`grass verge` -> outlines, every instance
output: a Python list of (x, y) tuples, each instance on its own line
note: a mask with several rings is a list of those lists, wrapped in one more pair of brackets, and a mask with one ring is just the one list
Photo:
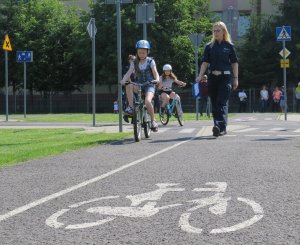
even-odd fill
[(131, 133), (97, 133), (93, 134), (75, 133), (76, 132), (83, 131), (79, 129), (1, 129), (0, 132), (1, 137), (0, 148), (0, 167), (11, 165), (21, 162), (53, 155), (57, 155), (65, 152), (82, 148), (102, 144), (113, 141), (127, 138), (133, 134)]

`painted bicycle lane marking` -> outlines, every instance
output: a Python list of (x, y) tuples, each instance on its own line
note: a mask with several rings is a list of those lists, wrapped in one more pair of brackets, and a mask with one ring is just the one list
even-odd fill
[(18, 214), (20, 214), (24, 212), (40, 205), (57, 198), (65, 195), (69, 193), (99, 181), (136, 165), (161, 154), (177, 147), (181, 145), (189, 142), (202, 136), (204, 128), (204, 127), (200, 129), (200, 131), (194, 136), (193, 136), (186, 140), (180, 142), (154, 153), (122, 166), (118, 168), (96, 177), (80, 183), (60, 191), (44, 197), (22, 206), (0, 215), (0, 222), (1, 222), (10, 218)]
[[(191, 225), (190, 218), (198, 209), (209, 207), (208, 210), (212, 214), (220, 216), (226, 214), (228, 202), (232, 200), (231, 197), (224, 197), (227, 186), (227, 182), (209, 182), (204, 185), (212, 186), (213, 187), (198, 188), (194, 188), (192, 192), (215, 192), (217, 193), (209, 197), (201, 198), (187, 201), (184, 203), (178, 203), (162, 206), (158, 206), (158, 202), (166, 192), (180, 192), (185, 191), (185, 188), (180, 188), (178, 183), (159, 183), (155, 185), (159, 188), (149, 192), (133, 195), (129, 195), (124, 198), (131, 200), (131, 205), (129, 206), (118, 207), (112, 206), (103, 206), (87, 207), (85, 211), (98, 217), (99, 215), (108, 216), (99, 220), (74, 224), (65, 224), (58, 220), (66, 213), (82, 206), (105, 200), (116, 199), (120, 198), (120, 196), (109, 196), (97, 198), (73, 204), (66, 209), (60, 210), (48, 217), (45, 222), (48, 226), (56, 229), (60, 228), (69, 230), (78, 229), (83, 229), (103, 225), (106, 223), (113, 221), (119, 217), (140, 218), (147, 218), (158, 214), (161, 210), (183, 206), (187, 203), (194, 203), (193, 207), (188, 209), (181, 214), (178, 223), (181, 230), (190, 233), (202, 234), (203, 228)], [(210, 231), (211, 234), (225, 233), (232, 232), (249, 227), (263, 218), (263, 209), (260, 204), (250, 199), (239, 197), (236, 200), (251, 207), (254, 215), (251, 218), (230, 226), (217, 228)]]

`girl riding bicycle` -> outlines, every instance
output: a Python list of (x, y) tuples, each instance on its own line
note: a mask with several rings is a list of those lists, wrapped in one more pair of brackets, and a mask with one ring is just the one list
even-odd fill
[[(131, 62), (129, 69), (120, 82), (120, 83), (124, 84), (130, 80), (130, 75), (134, 72), (136, 82), (141, 84), (152, 81), (156, 81), (159, 82), (159, 75), (157, 71), (156, 66), (154, 59), (148, 57), (150, 49), (150, 43), (146, 40), (141, 40), (136, 43), (137, 56), (132, 64)], [(142, 90), (145, 94), (145, 103), (147, 110), (150, 115), (151, 119), (151, 129), (156, 132), (158, 129), (158, 125), (155, 120), (154, 109), (152, 103), (151, 104), (155, 91), (155, 84), (148, 84), (143, 86), (142, 85)], [(129, 106), (125, 109), (124, 114), (127, 115), (132, 116), (133, 112), (133, 92), (137, 94), (138, 87), (131, 84), (126, 86), (126, 93), (128, 100)]]
[[(176, 94), (173, 90), (172, 92), (172, 86), (174, 82), (180, 86), (186, 86), (186, 83), (183, 82), (178, 80), (176, 76), (172, 71), (172, 66), (169, 64), (165, 64), (163, 67), (163, 73), (160, 77), (159, 90), (160, 88), (162, 92), (161, 93), (162, 103), (161, 107), (163, 111), (167, 105), (167, 107), (168, 107), (170, 99), (174, 99)], [(167, 113), (171, 114), (170, 109), (171, 108), (167, 108)], [(180, 99), (179, 95), (178, 98)]]

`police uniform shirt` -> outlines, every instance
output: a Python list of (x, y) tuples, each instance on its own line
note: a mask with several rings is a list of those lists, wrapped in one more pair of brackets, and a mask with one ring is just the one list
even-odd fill
[(217, 70), (218, 71), (231, 71), (231, 64), (233, 63), (237, 63), (238, 61), (237, 57), (233, 44), (228, 43), (230, 42), (222, 41), (220, 44), (217, 40), (215, 42), (211, 48), (211, 42), (206, 45), (202, 62), (206, 62), (210, 64), (209, 69), (211, 71)]

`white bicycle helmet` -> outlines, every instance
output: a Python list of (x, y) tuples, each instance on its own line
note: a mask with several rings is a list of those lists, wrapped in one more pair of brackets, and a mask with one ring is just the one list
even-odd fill
[(172, 66), (169, 64), (165, 64), (163, 67), (163, 71), (171, 70), (170, 71), (172, 70)]

